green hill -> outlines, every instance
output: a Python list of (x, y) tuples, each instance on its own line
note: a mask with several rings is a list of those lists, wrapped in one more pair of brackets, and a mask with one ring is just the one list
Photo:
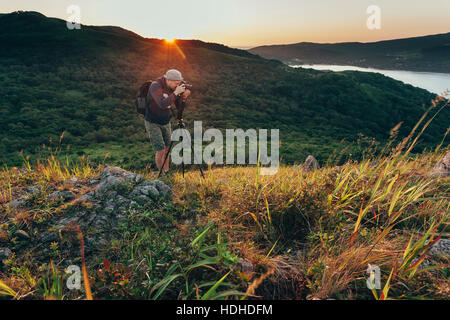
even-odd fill
[(450, 73), (450, 33), (442, 34), (365, 43), (356, 42), (334, 43), (319, 43), (303, 42), (294, 44), (282, 45), (271, 45), (255, 47), (249, 50), (252, 53), (260, 55), (267, 58), (278, 59), (290, 64), (317, 64), (350, 65), (383, 69), (388, 69), (422, 71)]
[[(179, 50), (162, 40), (145, 38), (118, 27), (102, 27), (82, 26), (81, 30), (67, 30), (65, 21), (47, 17), (35, 12), (17, 12), (0, 16), (0, 148), (1, 160), (10, 165), (21, 165), (20, 150), (33, 157), (46, 156), (49, 146), (56, 146), (63, 131), (63, 147), (70, 157), (88, 155), (96, 161), (109, 157), (108, 162), (128, 167), (143, 167), (154, 155), (144, 130), (143, 121), (134, 111), (133, 97), (142, 81), (160, 76), (169, 68), (178, 68), (194, 87), (191, 106), (185, 115), (188, 128), (192, 129), (192, 120), (203, 120), (203, 128), (280, 128), (281, 156), (284, 163), (303, 162), (307, 155), (312, 153), (321, 161), (325, 161), (335, 149), (340, 150), (353, 141), (344, 154), (356, 158), (360, 157), (363, 147), (356, 143), (360, 133), (383, 143), (389, 138), (389, 130), (403, 120), (400, 136), (406, 135), (423, 114), (423, 104), (428, 105), (434, 94), (378, 74), (354, 72), (330, 72), (291, 69), (278, 61), (265, 59), (242, 50), (196, 40), (177, 40)], [(450, 121), (449, 110), (444, 110), (426, 131), (417, 150), (436, 145), (441, 141)]]

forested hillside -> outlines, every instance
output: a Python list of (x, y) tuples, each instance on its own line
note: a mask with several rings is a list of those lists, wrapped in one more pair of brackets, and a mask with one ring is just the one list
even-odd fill
[[(387, 141), (391, 128), (403, 121), (398, 135), (406, 135), (423, 113), (423, 104), (429, 105), (433, 94), (378, 74), (351, 72), (338, 73), (292, 69), (277, 61), (264, 59), (244, 51), (217, 44), (194, 41), (177, 41), (175, 45), (156, 39), (146, 39), (129, 31), (116, 27), (98, 27), (82, 26), (81, 30), (67, 30), (65, 21), (46, 17), (36, 12), (25, 12), (0, 15), (0, 150), (1, 160), (9, 165), (18, 165), (22, 163), (21, 152), (32, 157), (45, 156), (49, 146), (57, 145), (63, 132), (62, 147), (72, 158), (88, 154), (92, 160), (101, 160), (107, 157), (109, 162), (128, 167), (144, 167), (152, 157), (152, 150), (144, 130), (143, 121), (134, 110), (133, 98), (142, 81), (160, 76), (169, 68), (178, 68), (194, 87), (191, 105), (184, 115), (189, 130), (194, 120), (203, 120), (203, 128), (280, 128), (281, 156), (284, 163), (302, 162), (311, 152), (321, 161), (326, 161), (332, 152), (345, 149), (345, 156), (360, 157), (362, 148), (357, 142), (361, 135), (373, 138), (382, 143)], [(424, 134), (416, 150), (435, 145), (441, 141), (450, 121), (450, 113), (445, 109), (434, 121)]]

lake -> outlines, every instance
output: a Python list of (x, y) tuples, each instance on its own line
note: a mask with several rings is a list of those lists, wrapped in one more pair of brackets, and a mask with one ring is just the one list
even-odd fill
[(450, 74), (444, 73), (421, 72), (392, 70), (384, 70), (351, 66), (331, 65), (326, 65), (315, 64), (311, 65), (291, 65), (291, 67), (298, 68), (300, 67), (305, 68), (310, 68), (318, 70), (327, 70), (336, 71), (336, 72), (349, 70), (367, 72), (377, 72), (408, 84), (425, 89), (436, 94), (442, 94), (447, 88), (450, 89)]

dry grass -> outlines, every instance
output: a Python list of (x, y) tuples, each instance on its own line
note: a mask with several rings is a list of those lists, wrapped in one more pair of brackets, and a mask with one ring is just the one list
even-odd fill
[[(196, 171), (188, 171), (183, 179), (180, 173), (172, 176), (174, 208), (183, 215), (197, 214), (201, 226), (213, 220), (230, 241), (232, 252), (254, 264), (254, 272), (240, 276), (248, 296), (260, 296), (274, 298), (305, 298), (307, 292), (309, 299), (346, 298), (369, 298), (372, 294), (378, 299), (386, 299), (389, 294), (395, 297), (406, 297), (409, 291), (420, 297), (436, 297), (445, 292), (441, 284), (447, 281), (443, 270), (433, 273), (419, 271), (420, 264), (426, 259), (429, 248), (447, 231), (450, 211), (449, 191), (450, 179), (429, 176), (432, 166), (440, 160), (449, 149), (440, 145), (434, 150), (412, 157), (411, 152), (422, 133), (442, 107), (425, 122), (428, 115), (442, 103), (436, 100), (408, 137), (390, 150), (385, 150), (378, 156), (371, 156), (358, 163), (350, 161), (339, 167), (329, 166), (309, 172), (300, 167), (281, 166), (277, 174), (272, 176), (260, 176), (258, 167), (224, 167), (207, 170), (205, 179)], [(92, 165), (87, 158), (81, 158), (78, 163), (61, 162), (57, 153), (52, 153), (48, 159), (32, 166), (25, 157), (23, 168), (5, 168), (0, 171), (0, 242), (8, 241), (8, 225), (26, 226), (37, 217), (50, 216), (66, 208), (47, 207), (39, 202), (31, 210), (10, 210), (7, 203), (24, 195), (26, 186), (39, 185), (42, 193), (49, 189), (70, 189), (66, 182), (73, 177), (85, 180), (98, 175), (103, 167)], [(371, 292), (365, 287), (366, 271), (369, 264), (377, 264), (382, 270), (383, 292)], [(9, 283), (14, 290), (18, 282), (31, 291), (30, 280), (26, 286), (18, 278), (10, 277)], [(178, 225), (180, 232), (187, 235), (190, 229), (184, 225)], [(157, 178), (155, 173), (143, 171), (144, 176), (151, 179)], [(418, 274), (426, 278), (425, 283), (414, 281)], [(395, 138), (398, 128), (394, 128), (391, 136)], [(81, 193), (90, 191), (87, 187)]]
[[(448, 150), (444, 149), (426, 153), (415, 158), (385, 156), (375, 163), (369, 160), (358, 163), (349, 162), (340, 168), (327, 167), (311, 172), (305, 172), (299, 167), (282, 167), (275, 176), (257, 176), (257, 168), (220, 168), (209, 170), (204, 181), (196, 171), (188, 172), (183, 180), (180, 174), (174, 177), (174, 202), (188, 211), (194, 207), (204, 213), (204, 222), (215, 219), (230, 238), (237, 253), (264, 269), (249, 282), (248, 294), (253, 294), (258, 286), (270, 275), (287, 275), (279, 270), (266, 266), (269, 261), (279, 262), (279, 254), (285, 254), (287, 250), (301, 250), (305, 256), (302, 260), (302, 271), (309, 276), (310, 298), (328, 298), (346, 290), (356, 281), (365, 282), (365, 272), (369, 263), (385, 268), (383, 277), (388, 275), (392, 268), (397, 267), (391, 284), (405, 276), (410, 264), (402, 269), (400, 265), (408, 259), (401, 259), (411, 235), (418, 241), (425, 235), (424, 243), (418, 245), (415, 256), (423, 254), (423, 248), (447, 229), (449, 215), (448, 178), (433, 178), (428, 175), (432, 166), (441, 159)], [(280, 240), (271, 253), (271, 257), (265, 257), (277, 241)], [(314, 270), (319, 262), (323, 264), (324, 270)]]

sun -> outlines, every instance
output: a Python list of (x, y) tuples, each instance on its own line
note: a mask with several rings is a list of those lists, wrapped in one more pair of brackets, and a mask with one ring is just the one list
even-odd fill
[(174, 38), (172, 39), (164, 39), (166, 43), (170, 44), (174, 44), (176, 41), (176, 39)]

